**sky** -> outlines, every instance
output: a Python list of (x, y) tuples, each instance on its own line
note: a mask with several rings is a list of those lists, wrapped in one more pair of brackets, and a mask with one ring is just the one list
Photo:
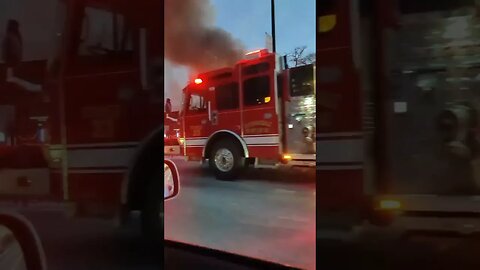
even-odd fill
[[(271, 17), (270, 0), (210, 0), (215, 8), (216, 21), (216, 25), (230, 33), (237, 39), (241, 41), (248, 51), (261, 48), (265, 48), (265, 33), (271, 34)], [(307, 46), (305, 54), (315, 52), (315, 29), (316, 25), (315, 12), (315, 0), (276, 0), (275, 4), (276, 28), (276, 45), (277, 53), (283, 55), (293, 51), (294, 47)], [(165, 97), (172, 99), (173, 110), (179, 109), (181, 94), (181, 89), (186, 85), (188, 78), (188, 70), (184, 68), (169, 63), (167, 58), (165, 65)]]

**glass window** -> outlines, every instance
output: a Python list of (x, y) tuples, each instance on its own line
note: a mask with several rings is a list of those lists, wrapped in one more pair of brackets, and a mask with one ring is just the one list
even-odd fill
[(215, 90), (217, 106), (218, 110), (223, 110), (238, 109), (239, 107), (239, 99), (238, 84), (236, 83), (232, 83), (230, 84), (224, 85), (216, 87), (216, 90)]
[(277, 77), (277, 95), (278, 97), (282, 97), (283, 95), (284, 87), (283, 83), (285, 76), (284, 74), (279, 74)]
[(80, 56), (103, 55), (114, 53), (128, 52), (133, 50), (131, 28), (129, 28), (127, 23), (122, 15), (99, 9), (90, 7), (86, 7), (82, 25), (82, 29), (80, 41), (80, 45), (78, 49), (78, 53)]
[(256, 105), (260, 105), (268, 103), (271, 99), (270, 94), (270, 76), (262, 76), (260, 77), (256, 77), (245, 80), (243, 84), (244, 98), (244, 104), (248, 106)]
[(314, 91), (313, 65), (306, 65), (300, 67), (292, 68), (290, 72), (290, 80), (291, 96), (300, 96), (313, 95)]
[(192, 93), (190, 96), (188, 106), (188, 110), (190, 113), (194, 113), (203, 112), (207, 110), (207, 102), (205, 98), (205, 97), (195, 93)]

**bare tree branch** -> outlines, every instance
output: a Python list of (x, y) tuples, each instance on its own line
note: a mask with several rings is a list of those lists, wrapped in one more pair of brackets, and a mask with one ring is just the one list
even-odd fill
[(288, 62), (290, 62), (293, 67), (295, 67), (310, 64), (315, 62), (316, 58), (316, 57), (315, 53), (311, 53), (305, 56), (304, 54), (307, 47), (308, 46), (303, 46), (299, 47), (296, 47), (291, 53), (287, 54)]

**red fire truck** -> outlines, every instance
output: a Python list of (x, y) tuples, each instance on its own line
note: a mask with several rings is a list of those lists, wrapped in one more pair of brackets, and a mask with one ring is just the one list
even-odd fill
[(180, 155), (181, 153), (180, 145), (179, 140), (180, 134), (180, 126), (179, 111), (173, 111), (175, 112), (165, 113), (164, 122), (164, 154), (171, 156), (175, 155)]
[(317, 110), (317, 164), (318, 192), (317, 215), (318, 237), (329, 237), (328, 230), (335, 228), (350, 229), (367, 221), (376, 225), (388, 225), (401, 231), (448, 231), (467, 233), (480, 231), (479, 175), (478, 170), (478, 127), (479, 96), (478, 89), (479, 45), (480, 37), (475, 29), (479, 26), (478, 3), (474, 1), (428, 1), (394, 0), (369, 1), (355, 0), (324, 0), (319, 7), (317, 46)]
[[(4, 22), (14, 21), (23, 41), (23, 59), (16, 67), (2, 67), (21, 80), (42, 86), (39, 96), (29, 109), (21, 113), (10, 113), (9, 119), (15, 130), (20, 124), (31, 121), (44, 123), (43, 140), (28, 148), (37, 150), (25, 151), (25, 145), (16, 140), (17, 135), (7, 129), (0, 131), (7, 137), (14, 137), (2, 146), (10, 150), (2, 158), (12, 164), (2, 163), (0, 182), (0, 199), (6, 200), (27, 198), (31, 199), (66, 202), (74, 215), (81, 215), (109, 217), (126, 217), (131, 210), (141, 210), (144, 230), (159, 237), (162, 232), (160, 217), (161, 203), (162, 143), (163, 91), (163, 57), (162, 23), (159, 19), (163, 11), (162, 1), (74, 0), (23, 1), (1, 0), (0, 27), (5, 28)], [(31, 100), (2, 98), (2, 111), (18, 112)], [(12, 91), (22, 91), (22, 85), (8, 80), (0, 84)], [(40, 165), (24, 161), (30, 159), (43, 159), (47, 165)], [(31, 135), (37, 133), (34, 128), (27, 133)], [(41, 154), (32, 158), (33, 152)], [(16, 162), (10, 157), (18, 157)]]
[(289, 69), (281, 69), (281, 58), (265, 49), (248, 53), (245, 59), (232, 66), (200, 74), (184, 89), (184, 99), (181, 120), (182, 118), (181, 138), (184, 154), (189, 160), (208, 160), (218, 179), (234, 179), (242, 169), (251, 164), (257, 167), (273, 167), (283, 163), (295, 166), (315, 166), (315, 142), (314, 138), (315, 124), (315, 84), (313, 64)]

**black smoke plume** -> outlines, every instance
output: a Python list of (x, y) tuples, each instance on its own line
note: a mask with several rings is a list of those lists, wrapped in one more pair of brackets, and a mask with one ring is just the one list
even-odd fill
[(215, 12), (213, 7), (209, 0), (165, 0), (165, 57), (175, 64), (187, 66), (191, 68), (193, 72), (200, 72), (233, 65), (237, 61), (243, 56), (244, 51), (243, 47), (239, 41), (234, 39), (231, 34), (215, 26), (214, 21)]

